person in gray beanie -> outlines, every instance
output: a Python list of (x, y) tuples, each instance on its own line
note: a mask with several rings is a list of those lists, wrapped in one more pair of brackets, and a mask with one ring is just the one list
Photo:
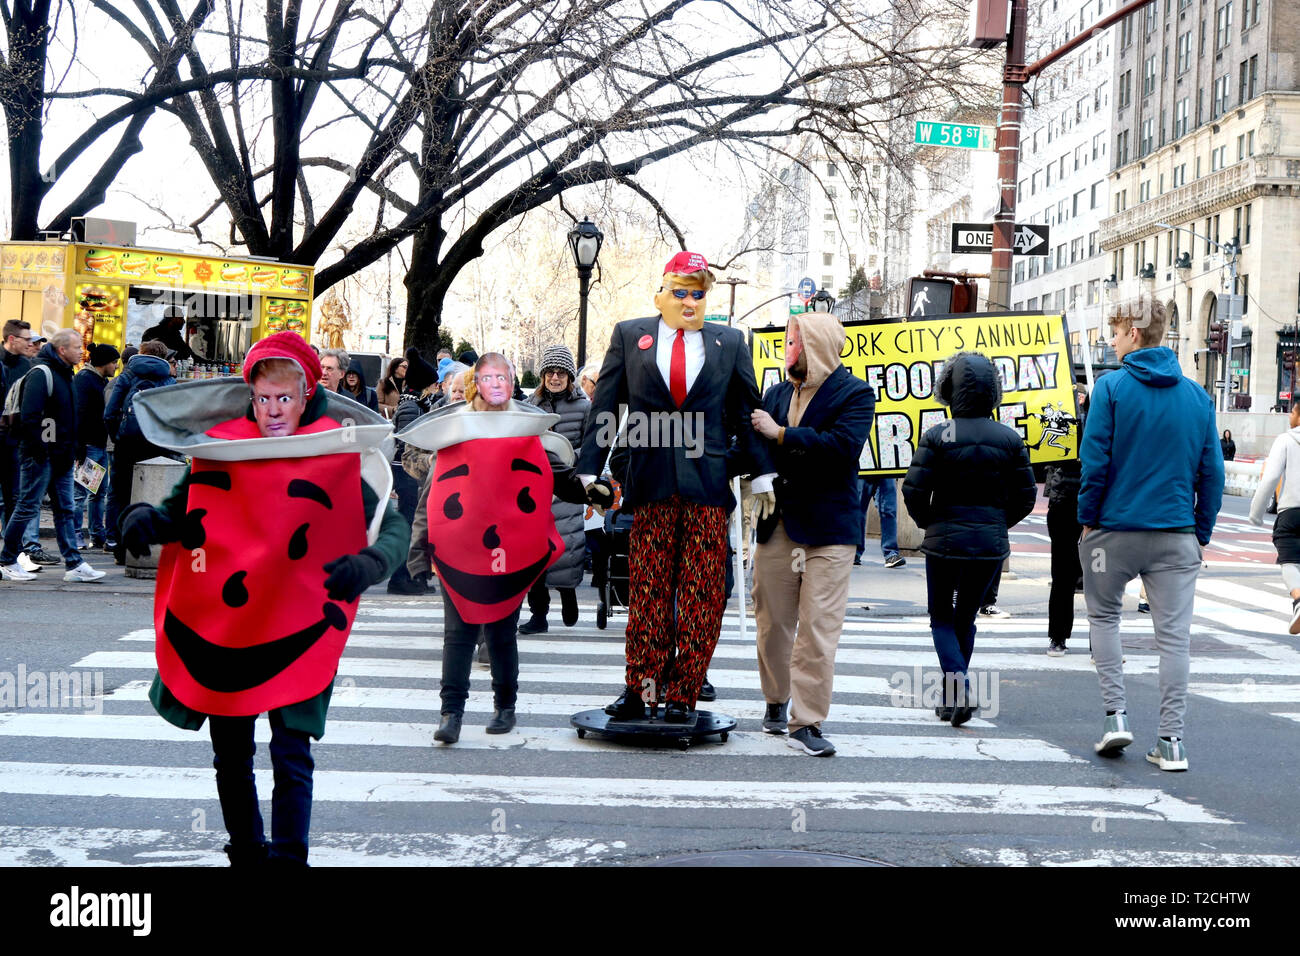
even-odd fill
[[(528, 592), (530, 619), (517, 628), (522, 635), (545, 633), (548, 629), (547, 617), (550, 601), (548, 587), (555, 587), (560, 594), (563, 623), (571, 628), (578, 620), (576, 589), (582, 579), (586, 547), (584, 520), (585, 505), (567, 503), (553, 496), (552, 510), (557, 529), (565, 543), (565, 553)], [(570, 350), (565, 345), (553, 345), (544, 349), (541, 365), (541, 384), (527, 401), (547, 412), (560, 415), (560, 420), (552, 429), (570, 442), (575, 449), (581, 448), (588, 426), (591, 403), (577, 383), (577, 367)]]

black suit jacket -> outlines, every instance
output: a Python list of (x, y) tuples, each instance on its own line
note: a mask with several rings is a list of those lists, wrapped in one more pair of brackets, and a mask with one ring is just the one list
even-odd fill
[[(660, 318), (654, 317), (622, 321), (615, 326), (597, 383), (589, 426), (575, 470), (579, 474), (600, 475), (618, 426), (620, 405), (628, 405), (627, 431), (629, 444), (627, 475), (622, 490), (625, 509), (678, 495), (691, 502), (734, 508), (729, 478), (742, 474), (765, 474), (774, 470), (769, 456), (751, 425), (749, 416), (761, 403), (746, 338), (741, 331), (707, 321), (701, 332), (705, 349), (704, 364), (679, 413), (657, 364), (657, 337)], [(650, 340), (647, 349), (639, 345), (647, 335)]]
[[(778, 520), (784, 520), (785, 531), (793, 541), (814, 547), (835, 544), (861, 545), (863, 534), (859, 509), (859, 459), (873, 420), (875, 397), (872, 387), (840, 366), (818, 387), (803, 412), (798, 426), (787, 427), (782, 445), (765, 439), (776, 465), (776, 513), (757, 525), (758, 542), (767, 542)], [(764, 408), (780, 426), (787, 426), (794, 385), (788, 380), (769, 388), (764, 396)]]

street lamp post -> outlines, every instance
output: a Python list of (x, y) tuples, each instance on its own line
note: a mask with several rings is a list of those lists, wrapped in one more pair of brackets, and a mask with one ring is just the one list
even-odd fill
[(585, 216), (568, 234), (568, 241), (579, 276), (579, 289), (580, 299), (578, 353), (577, 363), (580, 368), (586, 363), (586, 334), (589, 281), (594, 267), (597, 261), (603, 239), (603, 233)]

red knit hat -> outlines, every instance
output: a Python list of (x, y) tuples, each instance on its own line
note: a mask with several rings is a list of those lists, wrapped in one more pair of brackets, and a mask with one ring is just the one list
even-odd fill
[(283, 331), (271, 335), (256, 342), (249, 350), (243, 362), (243, 378), (251, 385), (253, 369), (259, 361), (275, 358), (292, 360), (301, 366), (307, 382), (306, 397), (312, 398), (322, 373), (319, 359), (310, 345), (298, 333), (291, 331)]

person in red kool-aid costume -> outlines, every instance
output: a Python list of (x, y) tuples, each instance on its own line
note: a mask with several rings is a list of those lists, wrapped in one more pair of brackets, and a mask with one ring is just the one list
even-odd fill
[[(321, 739), (334, 677), (363, 590), (387, 577), (406, 553), (410, 530), (388, 497), (389, 485), (368, 483), (366, 455), (378, 456), (378, 475), (388, 470), (378, 444), (392, 429), (380, 416), (317, 386), (321, 366), (310, 346), (294, 332), (282, 332), (261, 340), (249, 350), (242, 368), (247, 387), (232, 379), (201, 381), (152, 391), (142, 403), (141, 426), (158, 445), (192, 455), (191, 467), (159, 508), (136, 503), (122, 514), (123, 543), (136, 555), (146, 554), (151, 543), (162, 543), (155, 602), (157, 674), (149, 693), (153, 705), (168, 722), (197, 731), (207, 719), (213, 745), (218, 795), (231, 843), (225, 848), (232, 865), (262, 863), (307, 864), (313, 767), (309, 738)], [(253, 772), (255, 719), (268, 712), (274, 775), (272, 840), (266, 843)]]
[[(617, 323), (597, 380), (589, 427), (575, 468), (593, 504), (605, 506), (613, 502), (609, 487), (597, 479), (612, 443), (619, 406), (626, 404), (628, 457), (622, 507), (635, 513), (629, 544), (629, 611), (626, 632), (626, 686), (605, 712), (623, 721), (645, 718), (645, 701), (666, 700), (665, 721), (689, 723), (718, 638), (724, 609), (727, 514), (735, 505), (729, 478), (746, 473), (757, 475), (752, 484), (759, 516), (766, 516), (775, 505), (771, 457), (750, 426), (751, 412), (762, 405), (747, 344), (741, 331), (706, 321), (706, 298), (716, 280), (703, 255), (683, 250), (667, 262), (654, 302), (660, 315)], [(674, 443), (654, 440), (665, 433), (661, 422), (680, 423), (668, 432), (683, 437)]]
[(399, 439), (435, 454), (417, 509), (407, 567), (413, 577), (436, 572), (444, 590), (444, 646), (442, 658), (441, 722), (434, 739), (451, 745), (459, 740), (475, 650), (481, 637), (489, 650), (495, 711), (484, 732), (506, 734), (514, 727), (519, 674), (516, 628), (522, 604), (530, 588), (564, 554), (565, 544), (556, 527), (551, 507), (553, 495), (575, 504), (586, 498), (572, 471), (573, 451), (566, 439), (548, 430), (559, 418), (511, 398), (514, 376), (510, 362), (499, 353), (486, 353), (476, 361), (466, 399), (424, 415), (397, 434)]

